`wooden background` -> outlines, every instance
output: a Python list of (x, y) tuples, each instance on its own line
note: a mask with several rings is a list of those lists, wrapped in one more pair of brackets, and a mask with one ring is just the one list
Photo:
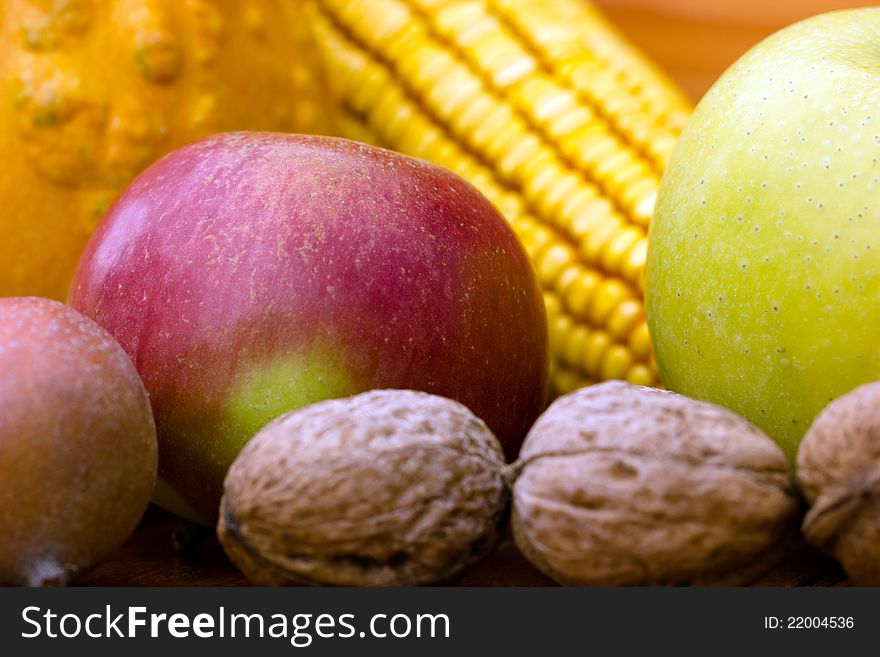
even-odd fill
[(721, 73), (754, 44), (786, 25), (822, 12), (854, 7), (877, 6), (876, 2), (844, 0), (598, 0), (594, 1), (625, 35), (664, 70), (697, 102)]
[[(598, 4), (622, 32), (671, 75), (696, 102), (723, 71), (751, 46), (781, 27), (816, 13), (848, 7), (868, 6), (872, 3), (825, 0), (743, 0), (724, 2), (701, 0), (598, 0)], [(214, 536), (209, 534), (189, 541), (189, 548), (182, 552), (175, 547), (175, 537), (187, 544), (190, 529), (159, 509), (150, 509), (137, 533), (117, 554), (78, 580), (81, 585), (225, 585), (229, 586), (246, 585), (247, 581), (227, 560)], [(840, 568), (802, 543), (793, 544), (781, 563), (756, 583), (760, 585), (845, 585), (849, 583)], [(457, 585), (545, 586), (553, 583), (531, 566), (508, 541), (491, 557), (451, 583)]]

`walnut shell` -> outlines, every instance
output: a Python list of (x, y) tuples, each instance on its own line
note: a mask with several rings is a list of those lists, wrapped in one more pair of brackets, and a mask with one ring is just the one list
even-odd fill
[(745, 584), (771, 566), (791, 535), (796, 532), (800, 502), (788, 463), (779, 447), (757, 428), (729, 410), (668, 392), (614, 381), (578, 390), (555, 401), (534, 425), (513, 468), (513, 533), (518, 547), (540, 569), (560, 583), (574, 585), (616, 585)]
[(861, 584), (880, 586), (880, 382), (863, 385), (833, 401), (817, 416), (801, 443), (797, 458), (797, 479), (811, 507), (802, 524), (803, 533), (809, 542), (838, 560), (852, 579)]
[(357, 586), (419, 585), (447, 579), (488, 554), (497, 544), (506, 525), (509, 496), (502, 473), (504, 462), (500, 444), (484, 423), (458, 402), (426, 393), (401, 390), (378, 390), (343, 399), (320, 402), (284, 415), (266, 426), (245, 446), (227, 474), (218, 527), (219, 537), (230, 559), (256, 584), (279, 585), (296, 583)]

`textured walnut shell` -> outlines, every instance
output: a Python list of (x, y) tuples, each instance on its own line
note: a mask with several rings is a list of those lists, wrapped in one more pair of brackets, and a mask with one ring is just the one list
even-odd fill
[(672, 393), (610, 381), (576, 391), (555, 401), (534, 425), (513, 468), (513, 532), (518, 547), (538, 568), (561, 583), (573, 585), (620, 585), (743, 584), (771, 566), (796, 528), (800, 503), (788, 464), (780, 448), (756, 427), (726, 409)]
[(880, 586), (880, 382), (864, 385), (830, 403), (815, 420), (799, 446), (797, 461), (797, 479), (811, 507), (802, 524), (803, 533), (809, 542), (837, 559), (852, 578), (862, 584)]
[(218, 527), (220, 540), (231, 559), (253, 582), (263, 585), (312, 584), (359, 586), (419, 585), (447, 579), (488, 554), (497, 544), (505, 525), (509, 497), (502, 474), (503, 457), (500, 445), (488, 428), (463, 405), (445, 398), (415, 391), (379, 390), (344, 399), (325, 401), (291, 412), (267, 425), (247, 444), (227, 474)]

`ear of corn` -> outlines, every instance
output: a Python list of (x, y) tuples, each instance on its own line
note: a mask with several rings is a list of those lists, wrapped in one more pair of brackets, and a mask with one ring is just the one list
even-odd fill
[(658, 385), (642, 303), (647, 230), (660, 175), (690, 110), (686, 100), (656, 69), (623, 40), (590, 4), (581, 0), (305, 0), (309, 23), (313, 26), (332, 90), (343, 115), (340, 124), (344, 135), (433, 161), (465, 177), (493, 202), (510, 223), (532, 259), (545, 296), (553, 358), (550, 378), (558, 394), (598, 380), (617, 378), (644, 385)]

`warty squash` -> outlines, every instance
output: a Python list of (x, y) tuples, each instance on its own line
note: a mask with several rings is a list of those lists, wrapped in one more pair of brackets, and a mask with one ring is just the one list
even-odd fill
[(298, 3), (269, 0), (3, 0), (0, 4), (0, 296), (27, 294), (63, 298), (78, 256), (92, 230), (114, 197), (138, 172), (167, 151), (208, 134), (233, 128), (305, 132), (322, 132), (321, 91), (310, 49), (303, 46), (308, 36), (305, 24), (297, 20)]

